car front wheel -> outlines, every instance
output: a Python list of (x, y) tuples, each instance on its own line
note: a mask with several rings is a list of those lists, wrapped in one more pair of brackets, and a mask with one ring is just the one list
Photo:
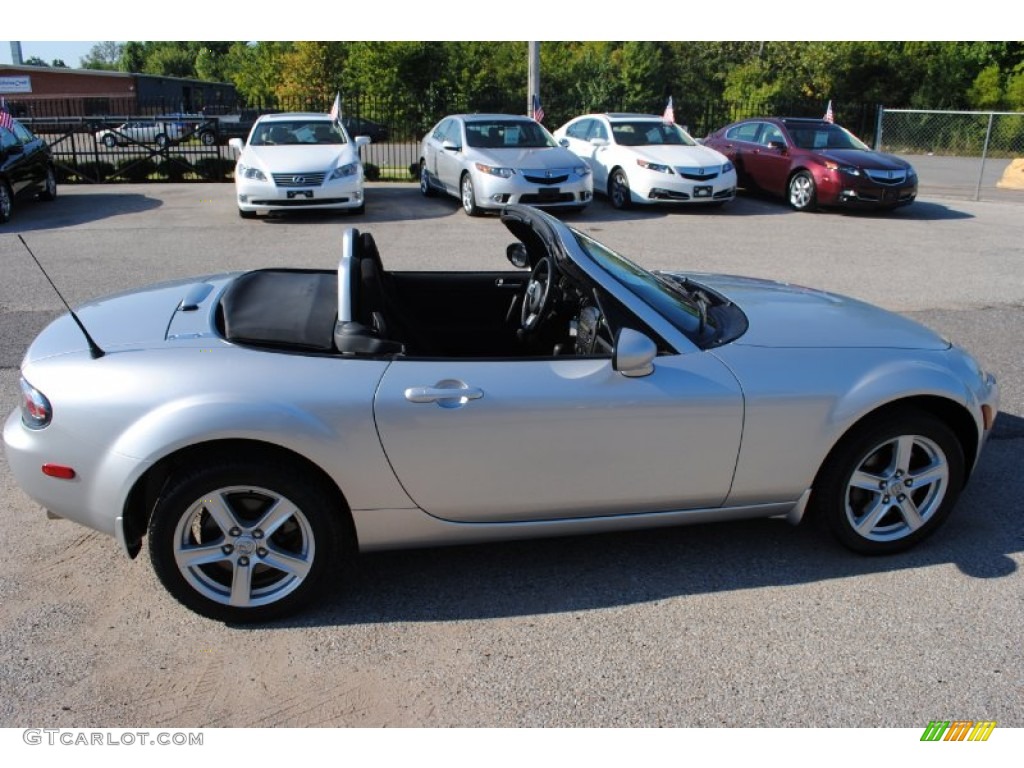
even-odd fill
[(609, 180), (608, 193), (609, 198), (614, 208), (619, 209), (626, 209), (630, 207), (632, 202), (630, 188), (628, 178), (622, 169), (616, 169)]
[(154, 141), (158, 147), (163, 148), (167, 147), (169, 143), (168, 137), (163, 134), (156, 134)]
[(949, 515), (964, 484), (965, 460), (961, 444), (948, 426), (933, 415), (916, 410), (902, 413), (889, 413), (883, 418), (874, 419), (856, 428), (835, 449), (816, 480), (812, 498), (812, 510), (822, 518), (841, 542), (850, 549), (867, 554), (886, 554), (905, 550), (932, 534)]
[(47, 167), (43, 190), (39, 194), (39, 199), (45, 201), (51, 201), (55, 199), (57, 195), (57, 182), (55, 170), (51, 167)]
[(461, 200), (463, 209), (468, 216), (476, 216), (480, 215), (481, 211), (476, 202), (474, 185), (470, 173), (465, 173), (462, 178), (460, 184)]
[(166, 492), (157, 500), (149, 529), (149, 548), (154, 570), (166, 589), (185, 606), (207, 617), (228, 622), (266, 621), (291, 613), (314, 597), (338, 562), (341, 545), (341, 530), (336, 511), (325, 501), (331, 496), (320, 486), (277, 462), (253, 459), (196, 467), (171, 479)]
[(3, 180), (0, 180), (0, 224), (8, 222), (11, 218), (13, 205), (12, 195), (8, 186)]
[(114, 148), (116, 146), (117, 142), (116, 138), (110, 134), (108, 134), (103, 137), (103, 143), (106, 147), (110, 148)]
[(793, 176), (788, 186), (788, 199), (792, 208), (798, 211), (813, 211), (816, 207), (816, 189), (813, 177), (808, 171), (801, 171)]
[(212, 146), (216, 144), (217, 139), (215, 134), (209, 131), (205, 131), (200, 134), (200, 140), (203, 146)]

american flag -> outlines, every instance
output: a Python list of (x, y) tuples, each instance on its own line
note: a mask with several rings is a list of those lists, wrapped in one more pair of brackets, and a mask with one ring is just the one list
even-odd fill
[(663, 114), (663, 122), (670, 124), (675, 123), (673, 100), (671, 96), (669, 98)]
[(333, 121), (339, 120), (341, 116), (341, 111), (340, 92), (338, 92), (335, 99), (331, 109), (329, 115)]
[(13, 119), (7, 108), (6, 101), (0, 98), (0, 126), (9, 130), (13, 130)]
[(826, 111), (823, 119), (827, 122), (832, 123), (834, 122), (834, 116), (832, 104), (832, 100), (829, 100)]
[(539, 123), (542, 123), (545, 114), (540, 102), (539, 95), (534, 93), (532, 100), (532, 111), (531, 117)]

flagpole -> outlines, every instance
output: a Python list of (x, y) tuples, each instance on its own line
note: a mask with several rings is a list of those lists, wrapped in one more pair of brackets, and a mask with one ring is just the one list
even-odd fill
[(528, 89), (526, 114), (532, 116), (533, 114), (534, 104), (539, 102), (540, 96), (540, 71), (539, 42), (531, 41), (528, 44)]

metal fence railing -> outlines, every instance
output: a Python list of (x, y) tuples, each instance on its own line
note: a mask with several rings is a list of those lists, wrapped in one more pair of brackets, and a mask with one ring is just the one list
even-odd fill
[(1012, 159), (1024, 157), (1024, 112), (980, 112), (890, 109), (879, 108), (874, 146), (877, 150), (899, 155), (910, 160), (917, 168), (922, 184), (937, 192), (977, 200), (990, 196), (998, 187)]

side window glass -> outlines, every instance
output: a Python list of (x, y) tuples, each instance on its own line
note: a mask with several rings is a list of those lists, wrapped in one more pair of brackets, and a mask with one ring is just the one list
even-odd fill
[(34, 140), (34, 135), (24, 126), (18, 122), (14, 122), (13, 126), (14, 128), (14, 132), (17, 138), (22, 144), (26, 144)]
[(758, 133), (762, 124), (755, 122), (750, 123), (744, 123), (731, 129), (727, 134), (727, 139), (751, 142), (756, 142)]
[(570, 125), (566, 132), (569, 137), (581, 140), (586, 140), (588, 137), (588, 131), (592, 121), (588, 120), (581, 120)]
[(591, 131), (590, 138), (595, 138), (608, 140), (609, 136), (608, 131), (604, 123), (600, 120), (595, 120), (593, 123), (593, 130)]
[(5, 128), (0, 128), (0, 149), (6, 150), (18, 143), (17, 139), (13, 133)]
[(442, 121), (435, 130), (433, 136), (434, 139), (440, 142), (444, 141), (447, 129), (448, 129), (453, 121), (451, 119), (447, 119)]

